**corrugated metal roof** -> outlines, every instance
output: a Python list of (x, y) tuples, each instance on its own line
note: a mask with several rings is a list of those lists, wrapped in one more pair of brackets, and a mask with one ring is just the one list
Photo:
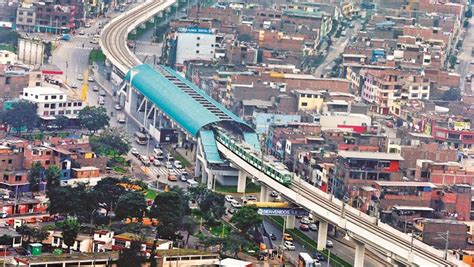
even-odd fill
[(257, 134), (254, 132), (244, 132), (243, 135), (246, 143), (247, 143), (252, 146), (255, 150), (260, 151), (260, 145)]
[(205, 156), (207, 161), (212, 164), (219, 164), (223, 163), (223, 160), (222, 160), (218, 151), (217, 146), (215, 139), (214, 132), (211, 130), (201, 130), (200, 133), (200, 137), (201, 143), (203, 147)]
[(341, 157), (346, 158), (356, 158), (365, 159), (384, 160), (404, 160), (402, 156), (400, 154), (392, 153), (375, 152), (355, 151), (339, 151), (338, 153)]
[(129, 80), (130, 72), (134, 71), (132, 83), (133, 87), (135, 88), (162, 111), (174, 120), (184, 129), (193, 136), (196, 137), (200, 129), (206, 125), (223, 121), (233, 121), (240, 124), (246, 128), (251, 129), (251, 127), (246, 124), (238, 117), (207, 95), (193, 84), (171, 69), (164, 66), (159, 66), (156, 71), (151, 65), (144, 64), (135, 66), (126, 76), (126, 80)]

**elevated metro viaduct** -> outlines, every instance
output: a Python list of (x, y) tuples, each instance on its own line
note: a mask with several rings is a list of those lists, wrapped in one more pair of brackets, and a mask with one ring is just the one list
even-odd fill
[(182, 147), (185, 142), (191, 142), (196, 144), (196, 159), (195, 176), (202, 176), (202, 182), (207, 184), (208, 189), (214, 189), (216, 182), (225, 185), (238, 185), (238, 192), (244, 192), (245, 188), (246, 178), (238, 169), (233, 167), (228, 161), (222, 159), (218, 151), (212, 127), (218, 127), (230, 129), (235, 133), (235, 138), (241, 138), (259, 151), (260, 148), (256, 133), (252, 128), (239, 118), (175, 71), (165, 66), (159, 66), (154, 69), (150, 65), (142, 64), (134, 67), (125, 77), (125, 82), (118, 93), (120, 102), (124, 107), (125, 111), (135, 118), (153, 138), (160, 141), (160, 129), (178, 129), (178, 146)]

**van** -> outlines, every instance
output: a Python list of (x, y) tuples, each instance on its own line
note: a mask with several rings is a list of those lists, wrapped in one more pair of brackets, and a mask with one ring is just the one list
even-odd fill
[(199, 183), (192, 179), (190, 179), (186, 181), (186, 184), (190, 187), (194, 187), (198, 186)]

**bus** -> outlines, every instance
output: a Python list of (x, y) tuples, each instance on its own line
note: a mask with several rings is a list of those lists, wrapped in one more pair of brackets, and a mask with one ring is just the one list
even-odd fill
[(134, 135), (135, 135), (135, 140), (138, 144), (142, 145), (146, 145), (148, 141), (148, 135), (145, 133), (140, 132), (136, 131)]
[(299, 253), (298, 266), (299, 267), (311, 267), (320, 266), (322, 265), (318, 261), (314, 259), (307, 253)]

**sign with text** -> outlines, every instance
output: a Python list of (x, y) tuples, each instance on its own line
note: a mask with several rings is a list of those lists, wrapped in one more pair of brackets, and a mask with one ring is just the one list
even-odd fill
[(265, 216), (308, 216), (309, 212), (303, 209), (299, 208), (293, 208), (295, 209), (289, 208), (261, 208), (259, 209), (258, 210), (258, 214)]
[(206, 28), (199, 28), (195, 27), (191, 28), (183, 27), (181, 27), (177, 29), (178, 32), (183, 33), (190, 33), (207, 34), (211, 34), (213, 33), (212, 29)]

